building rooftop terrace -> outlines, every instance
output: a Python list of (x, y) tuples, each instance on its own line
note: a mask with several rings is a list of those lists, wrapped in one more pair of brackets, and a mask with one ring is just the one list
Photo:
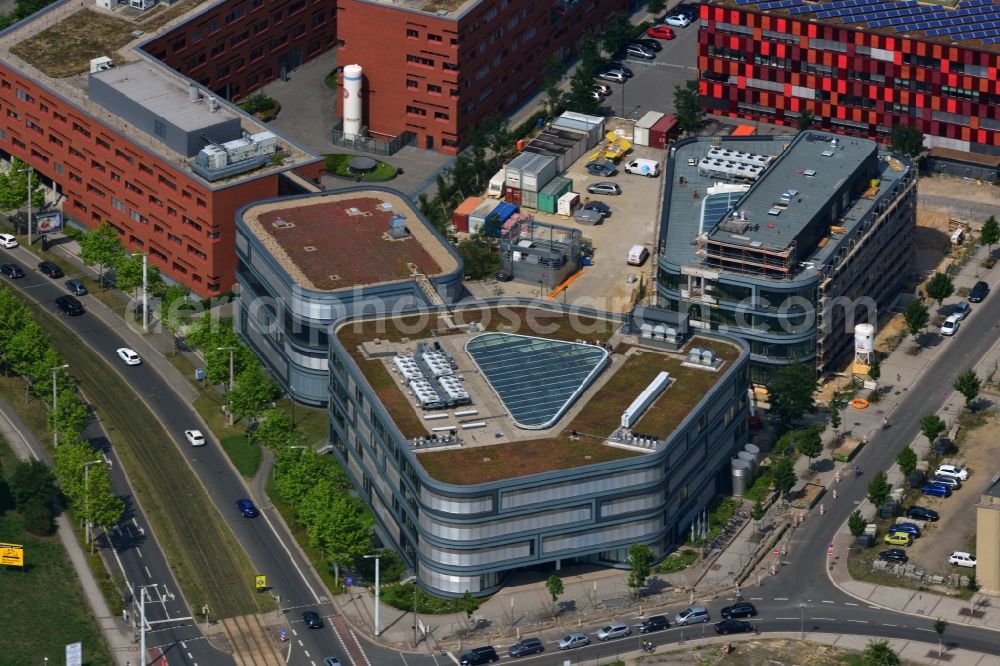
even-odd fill
[[(317, 291), (332, 291), (411, 279), (417, 273), (432, 277), (457, 271), (458, 263), (445, 244), (429, 229), (409, 202), (399, 195), (386, 189), (324, 193), (251, 205), (242, 210), (242, 222), (267, 248), (298, 285)], [(402, 215), (406, 233), (405, 238), (389, 238), (390, 219)]]
[[(140, 99), (149, 95), (143, 89), (149, 86), (157, 91), (161, 100), (174, 100), (165, 108), (174, 110), (171, 119), (188, 117), (187, 124), (193, 122), (201, 112), (194, 108), (178, 109), (179, 100), (187, 99), (189, 80), (142, 51), (141, 44), (173, 30), (210, 6), (227, 0), (183, 0), (171, 6), (160, 3), (142, 13), (125, 4), (111, 11), (97, 7), (92, 0), (83, 3), (66, 0), (55, 3), (24, 20), (0, 32), (0, 58), (40, 86), (67, 100), (135, 142), (172, 163), (193, 177), (199, 178), (189, 167), (193, 159), (179, 153), (155, 137), (113, 114), (90, 98), (88, 91), (91, 59), (109, 56), (116, 67), (141, 63), (146, 65), (141, 84), (132, 90)], [(280, 158), (254, 170), (217, 181), (215, 187), (224, 186), (258, 177), (263, 174), (315, 162), (318, 158), (280, 136)], [(214, 117), (215, 121), (238, 117), (244, 132), (255, 134), (272, 130), (252, 117), (239, 112), (227, 102), (199, 86), (203, 110), (212, 99), (220, 107)], [(112, 70), (105, 70), (100, 76), (114, 76)]]
[(448, 19), (454, 19), (480, 4), (484, 0), (366, 0), (375, 4), (387, 5), (399, 9), (403, 9), (421, 13), (436, 15), (438, 17)]

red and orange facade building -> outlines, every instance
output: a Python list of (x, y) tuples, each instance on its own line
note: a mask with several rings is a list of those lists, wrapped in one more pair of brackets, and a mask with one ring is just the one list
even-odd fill
[(981, 29), (992, 21), (994, 9), (989, 0), (964, 0), (955, 8), (925, 5), (908, 0), (875, 4), (844, 0), (815, 4), (793, 0), (759, 3), (712, 0), (701, 6), (698, 58), (703, 106), (708, 112), (793, 126), (804, 112), (813, 114), (817, 127), (886, 141), (895, 123), (911, 124), (925, 135), (925, 145), (1000, 156), (1000, 29)]

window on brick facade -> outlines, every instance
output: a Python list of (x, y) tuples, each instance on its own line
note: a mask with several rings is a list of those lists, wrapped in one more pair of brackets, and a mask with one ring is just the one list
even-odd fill
[(419, 32), (415, 29), (411, 28), (407, 28), (406, 31), (406, 36), (409, 38), (418, 38), (419, 36)]
[(120, 200), (116, 198), (112, 197), (111, 202), (112, 207), (119, 211), (124, 212), (125, 208), (124, 203)]
[(409, 89), (417, 89), (418, 87), (418, 82), (414, 80), (407, 79), (406, 82), (406, 88)]
[(432, 84), (427, 84), (427, 92), (432, 94), (436, 94), (440, 95), (442, 92), (442, 87), (438, 85)]
[(281, 35), (272, 39), (269, 44), (269, 47), (272, 51), (280, 47), (286, 43), (288, 39), (288, 35)]
[(213, 20), (207, 25), (206, 30), (208, 34), (211, 34), (218, 31), (220, 28), (220, 22), (217, 20)]
[(288, 5), (288, 10), (290, 15), (304, 8), (305, 4), (305, 0), (295, 0)]
[(225, 21), (227, 25), (232, 23), (244, 16), (245, 12), (245, 8), (239, 7), (228, 13), (225, 17)]
[(263, 47), (257, 47), (250, 51), (249, 57), (251, 62), (255, 61), (259, 59), (263, 56), (264, 51)]
[(449, 119), (449, 115), (444, 112), (436, 111), (434, 115), (435, 120), (442, 121), (446, 121)]
[(406, 59), (407, 63), (409, 63), (425, 67), (433, 67), (435, 63), (434, 60), (411, 54), (407, 54)]
[(426, 110), (416, 106), (406, 105), (406, 111), (407, 115), (422, 116), (426, 116), (427, 112)]

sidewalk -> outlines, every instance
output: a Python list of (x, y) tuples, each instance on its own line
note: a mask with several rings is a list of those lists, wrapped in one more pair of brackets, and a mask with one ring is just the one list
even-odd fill
[[(104, 637), (110, 653), (118, 666), (124, 666), (138, 659), (138, 646), (132, 641), (132, 633), (124, 624), (120, 616), (113, 615), (101, 592), (66, 514), (61, 512), (56, 518), (57, 532), (69, 559), (80, 581), (83, 592), (91, 611)], [(0, 434), (8, 443), (19, 460), (37, 459), (36, 450), (47, 464), (51, 463), (33, 434), (10, 404), (0, 398)]]

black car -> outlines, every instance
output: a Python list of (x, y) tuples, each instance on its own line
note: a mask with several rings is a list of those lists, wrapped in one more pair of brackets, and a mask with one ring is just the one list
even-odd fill
[(754, 605), (749, 602), (740, 602), (730, 606), (728, 606), (722, 609), (721, 614), (724, 619), (746, 617), (753, 617), (757, 615), (757, 611)]
[(650, 38), (641, 38), (635, 40), (635, 43), (640, 44), (650, 49), (655, 52), (659, 52), (662, 50), (662, 46), (659, 40), (654, 39)]
[(990, 290), (988, 284), (983, 281), (978, 281), (971, 290), (968, 297), (969, 302), (976, 303), (982, 302), (988, 294)]
[(0, 265), (0, 273), (12, 279), (24, 277), (24, 271), (16, 264), (9, 263)]
[(655, 616), (651, 616), (638, 625), (638, 629), (640, 633), (647, 633), (667, 629), (669, 625), (667, 617), (663, 615), (659, 615)]
[(495, 274), (495, 279), (499, 282), (507, 282), (512, 281), (513, 277), (511, 273), (504, 271), (497, 271)]
[(723, 635), (733, 633), (745, 633), (753, 631), (753, 626), (751, 623), (741, 620), (731, 619), (727, 619), (715, 624), (715, 632)]
[(63, 271), (54, 263), (46, 261), (41, 261), (37, 267), (40, 272), (49, 277), (55, 279), (62, 278), (64, 275)]
[(79, 300), (72, 296), (60, 296), (55, 299), (55, 303), (59, 310), (68, 315), (75, 316), (83, 314), (84, 309)]
[(623, 58), (621, 59), (612, 59), (609, 63), (609, 68), (614, 69), (620, 70), (628, 78), (632, 78), (634, 75), (633, 71), (622, 62)]
[(877, 558), (882, 561), (891, 562), (906, 563), (908, 560), (908, 556), (904, 550), (896, 548), (882, 551), (878, 554)]
[(477, 666), (498, 661), (499, 657), (495, 650), (492, 646), (485, 646), (472, 649), (460, 657), (459, 662), (461, 666)]
[(520, 657), (540, 653), (544, 651), (544, 646), (538, 638), (525, 638), (512, 645), (508, 650), (509, 657)]
[(313, 629), (323, 628), (323, 623), (318, 613), (311, 611), (307, 611), (302, 614), (302, 618), (307, 627)]
[(920, 506), (913, 506), (906, 510), (905, 514), (907, 518), (922, 520), (931, 522), (935, 522), (940, 519), (940, 515), (936, 511)]
[(595, 210), (601, 213), (606, 217), (611, 215), (611, 208), (606, 204), (600, 201), (590, 201), (584, 205), (584, 209)]

